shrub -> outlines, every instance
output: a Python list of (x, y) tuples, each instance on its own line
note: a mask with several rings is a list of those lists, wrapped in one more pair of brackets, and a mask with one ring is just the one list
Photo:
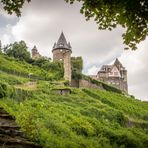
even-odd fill
[(6, 97), (7, 95), (7, 85), (5, 84), (0, 82), (0, 98)]
[(13, 91), (13, 88), (6, 83), (0, 81), (0, 98), (8, 97), (12, 95)]

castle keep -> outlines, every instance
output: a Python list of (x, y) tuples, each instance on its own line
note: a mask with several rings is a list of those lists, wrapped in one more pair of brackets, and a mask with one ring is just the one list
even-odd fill
[(54, 44), (52, 52), (53, 54), (53, 61), (63, 61), (64, 67), (64, 76), (65, 80), (69, 80), (70, 83), (71, 81), (71, 54), (72, 52), (70, 42), (68, 44), (65, 37), (63, 33), (64, 32), (62, 32), (57, 42), (57, 43)]

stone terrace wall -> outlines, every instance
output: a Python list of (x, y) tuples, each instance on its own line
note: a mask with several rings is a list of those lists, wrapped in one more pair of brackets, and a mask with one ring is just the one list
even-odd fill
[(96, 81), (92, 82), (94, 81), (92, 80), (93, 81), (89, 80), (82, 79), (78, 81), (74, 80), (72, 81), (71, 85), (72, 87), (83, 88), (92, 88), (96, 89), (109, 91), (121, 94), (125, 93), (123, 91), (117, 88), (101, 82), (94, 82)]
[(99, 89), (103, 89), (103, 87), (101, 85), (99, 86), (90, 82), (91, 81), (85, 80), (83, 80), (83, 79), (79, 81), (79, 87), (81, 88), (85, 87), (86, 88), (92, 88)]

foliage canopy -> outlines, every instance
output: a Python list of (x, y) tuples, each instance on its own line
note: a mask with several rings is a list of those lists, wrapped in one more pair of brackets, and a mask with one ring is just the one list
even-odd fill
[(148, 34), (148, 1), (146, 0), (91, 0), (93, 1), (87, 0), (66, 0), (64, 1), (69, 2), (72, 4), (76, 1), (82, 2), (82, 6), (80, 12), (85, 15), (86, 19), (88, 20), (93, 17), (98, 26), (98, 28), (102, 30), (105, 29), (111, 30), (119, 25), (120, 25), (124, 28), (126, 28), (126, 32), (122, 35), (124, 43), (124, 44), (128, 46), (124, 49), (129, 49), (129, 48), (133, 50), (137, 49), (136, 44), (137, 44), (144, 40)]
[(27, 51), (27, 46), (25, 42), (23, 41), (19, 41), (21, 42), (14, 42), (14, 43), (9, 45), (4, 48), (4, 52), (9, 56), (11, 56), (17, 58), (21, 60), (25, 60), (25, 61), (29, 62), (31, 58), (30, 53), (31, 52)]
[(64, 76), (64, 72), (63, 63), (61, 62), (57, 62), (59, 61), (52, 62), (48, 59), (44, 57), (42, 57), (33, 61), (32, 65), (35, 65), (48, 71), (55, 73), (57, 78), (58, 79), (62, 78)]
[(23, 6), (25, 2), (29, 2), (32, 0), (1, 0), (2, 5), (3, 3), (3, 8), (9, 13), (7, 14), (12, 14), (13, 12), (16, 13), (17, 16), (20, 16), (21, 14), (21, 10), (20, 10)]
[[(81, 2), (82, 6), (80, 12), (85, 15), (87, 21), (88, 20), (93, 17), (95, 21), (98, 25), (98, 28), (102, 30), (105, 29), (111, 30), (119, 25), (120, 25), (124, 28), (126, 28), (126, 32), (122, 35), (124, 44), (126, 45), (125, 49), (130, 49), (134, 50), (137, 49), (137, 44), (144, 40), (147, 37), (148, 33), (148, 1), (146, 0), (95, 0), (64, 0), (72, 4), (77, 1)], [(2, 5), (3, 3), (3, 7), (8, 13), (9, 14), (16, 13), (17, 17), (21, 15), (21, 10), (20, 10), (25, 2), (29, 2), (32, 0), (13, 0), (15, 1), (9, 0), (1, 0)]]
[(82, 57), (71, 57), (72, 71), (72, 78), (76, 80), (77, 80), (81, 79), (82, 75), (83, 64), (83, 60)]

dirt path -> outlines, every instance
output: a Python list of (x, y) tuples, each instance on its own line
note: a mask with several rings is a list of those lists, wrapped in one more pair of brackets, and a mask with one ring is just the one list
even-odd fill
[(36, 90), (37, 88), (37, 82), (28, 82), (26, 83), (25, 83), (21, 85), (17, 85), (14, 87), (23, 89), (28, 90)]
[(20, 127), (15, 123), (15, 119), (14, 117), (9, 115), (6, 111), (2, 110), (4, 109), (0, 107), (0, 148), (42, 148), (42, 147), (28, 140), (20, 130), (19, 132)]

